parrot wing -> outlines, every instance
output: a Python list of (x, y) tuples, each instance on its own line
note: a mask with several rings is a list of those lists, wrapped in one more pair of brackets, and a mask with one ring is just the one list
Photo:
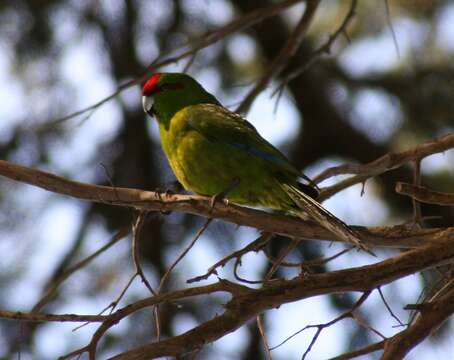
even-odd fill
[(212, 104), (201, 104), (191, 106), (191, 110), (186, 123), (194, 130), (198, 132), (211, 141), (224, 143), (234, 148), (245, 152), (252, 156), (267, 161), (285, 173), (298, 177), (305, 177), (302, 173), (292, 165), (282, 153), (267, 141), (259, 134), (253, 125), (239, 115), (228, 110), (224, 107)]

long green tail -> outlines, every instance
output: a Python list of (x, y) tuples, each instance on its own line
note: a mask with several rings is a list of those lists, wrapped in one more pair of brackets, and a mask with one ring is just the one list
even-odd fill
[(359, 248), (375, 256), (375, 254), (363, 243), (361, 241), (357, 234), (343, 222), (324, 208), (315, 200), (294, 186), (286, 184), (281, 184), (284, 190), (298, 207), (300, 209), (304, 211), (304, 213), (300, 213), (295, 210), (296, 215), (304, 219), (306, 214), (320, 225), (330, 231), (341, 239), (345, 241), (353, 244)]

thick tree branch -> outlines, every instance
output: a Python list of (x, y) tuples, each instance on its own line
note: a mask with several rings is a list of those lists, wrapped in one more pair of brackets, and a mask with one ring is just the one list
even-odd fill
[[(409, 251), (403, 254), (376, 264), (356, 268), (317, 274), (309, 274), (289, 280), (276, 280), (268, 283), (259, 289), (249, 289), (233, 296), (232, 300), (226, 304), (224, 313), (178, 336), (136, 348), (113, 357), (114, 360), (142, 360), (165, 356), (177, 356), (200, 348), (235, 330), (264, 311), (278, 307), (283, 304), (319, 295), (355, 291), (364, 292), (406, 276), (451, 260), (454, 256), (454, 249), (450, 242), (443, 241), (438, 244), (433, 244)], [(454, 308), (454, 300), (448, 309)]]
[(418, 186), (411, 184), (400, 182), (396, 183), (396, 192), (400, 194), (409, 196), (414, 199), (420, 202), (434, 204), (444, 206), (454, 206), (454, 193), (449, 193), (434, 191), (422, 186)]
[(26, 321), (33, 322), (102, 322), (108, 319), (108, 316), (102, 315), (89, 315), (67, 314), (58, 315), (54, 314), (33, 313), (20, 312), (16, 312), (4, 310), (0, 310), (0, 318), (7, 319)]
[[(423, 158), (449, 149), (454, 148), (454, 133), (451, 133), (444, 136), (416, 146), (408, 150), (400, 152), (391, 152), (367, 164), (346, 164), (329, 168), (325, 170), (314, 178), (313, 180), (318, 183), (332, 176), (343, 174), (352, 174), (367, 175), (369, 178), (397, 168), (408, 162)], [(362, 179), (356, 183), (362, 182)]]
[[(69, 180), (43, 171), (37, 170), (0, 160), (0, 175), (20, 182), (36, 186), (52, 192), (84, 200), (112, 205), (129, 207), (146, 211), (179, 211), (204, 217), (221, 219), (239, 225), (252, 227), (266, 232), (304, 239), (329, 240), (340, 241), (326, 230), (315, 224), (307, 222), (288, 216), (273, 214), (220, 201), (212, 207), (211, 198), (199, 196), (179, 195), (146, 191), (128, 188), (120, 188), (88, 184)], [(373, 246), (398, 247), (411, 247), (420, 246), (429, 242), (437, 242), (444, 238), (454, 242), (454, 227), (435, 229), (410, 230), (400, 226), (394, 227), (379, 227), (373, 228), (353, 227), (359, 234), (364, 242)]]
[(382, 350), (385, 344), (385, 340), (382, 340), (382, 341), (368, 345), (358, 350), (353, 351), (334, 357), (328, 360), (347, 360), (351, 359), (356, 358), (363, 355)]
[(420, 315), (415, 322), (405, 330), (385, 341), (384, 352), (381, 358), (383, 360), (388, 360), (403, 359), (412, 349), (429, 336), (434, 331), (449, 317), (454, 313), (454, 287), (445, 294), (445, 295), (421, 308)]

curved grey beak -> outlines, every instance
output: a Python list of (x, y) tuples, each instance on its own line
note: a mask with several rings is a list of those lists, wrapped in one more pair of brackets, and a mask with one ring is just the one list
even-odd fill
[(153, 116), (152, 108), (153, 106), (153, 101), (151, 97), (149, 96), (142, 96), (142, 104), (144, 112), (150, 115), (151, 116)]

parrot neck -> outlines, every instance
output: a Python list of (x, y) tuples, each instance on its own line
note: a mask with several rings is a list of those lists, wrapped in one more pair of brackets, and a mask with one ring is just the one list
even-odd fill
[(159, 93), (155, 95), (155, 99), (153, 107), (153, 111), (159, 123), (163, 125), (167, 129), (173, 116), (182, 109), (188, 106), (200, 104), (213, 104), (220, 105), (219, 101), (215, 97), (204, 90), (191, 92), (186, 91), (183, 93), (179, 92), (165, 93)]

